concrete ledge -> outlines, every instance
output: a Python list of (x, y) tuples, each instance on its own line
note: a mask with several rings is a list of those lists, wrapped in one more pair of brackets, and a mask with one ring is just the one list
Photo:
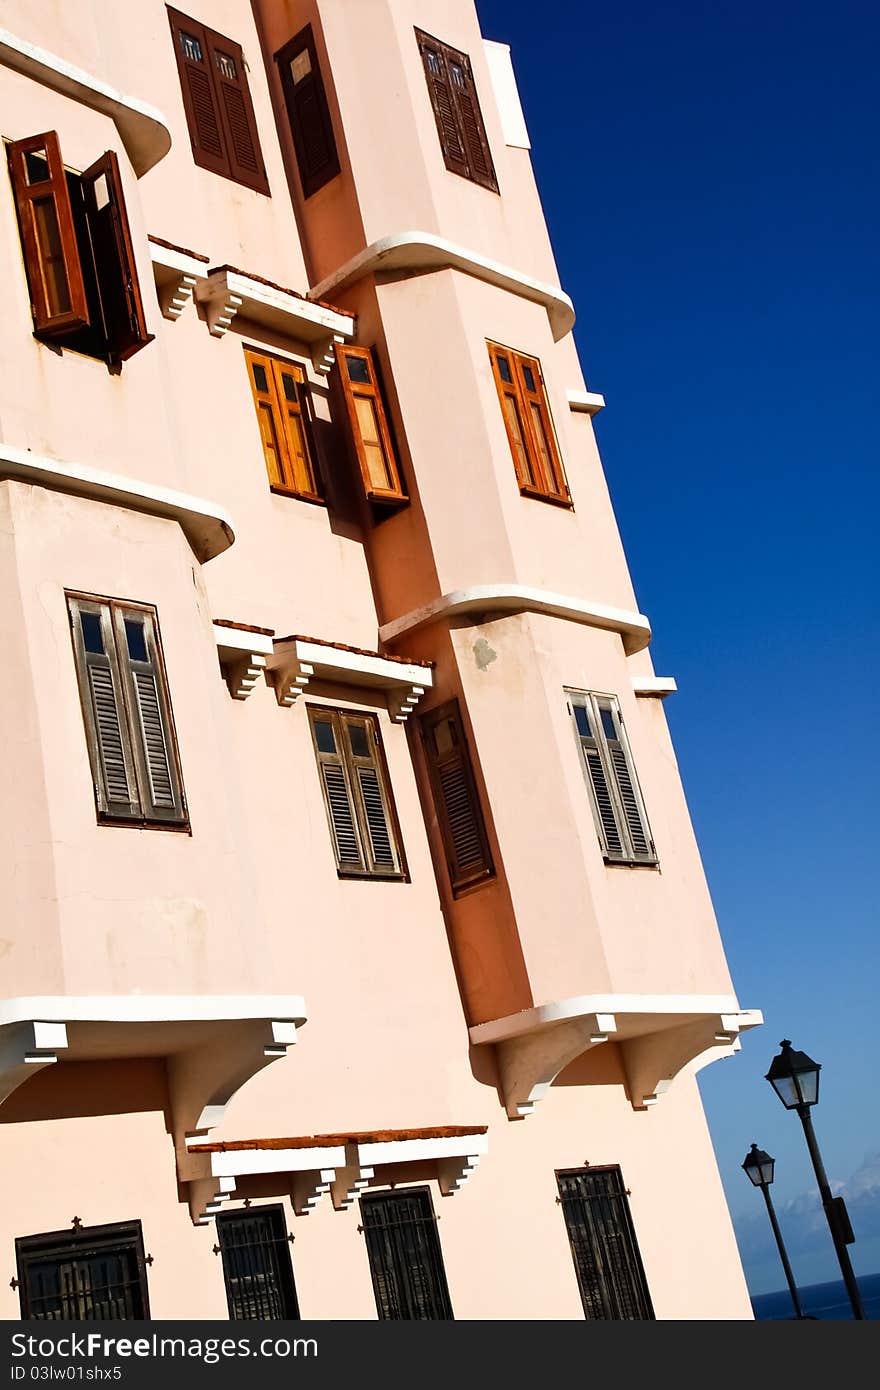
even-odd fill
[(543, 306), (548, 314), (554, 339), (558, 341), (570, 332), (575, 323), (575, 311), (571, 300), (560, 288), (531, 278), (511, 268), (431, 233), (416, 231), (406, 231), (385, 237), (371, 244), (311, 290), (309, 297), (316, 300), (332, 298), (342, 289), (368, 275), (384, 271), (424, 271), (454, 269)]
[(631, 683), (635, 695), (642, 698), (664, 699), (669, 695), (677, 692), (677, 684), (674, 678), (670, 677), (650, 676), (633, 676)]
[(136, 175), (140, 177), (162, 159), (171, 148), (171, 134), (164, 116), (158, 109), (138, 99), (123, 94), (89, 73), (71, 64), (64, 59), (4, 29), (0, 29), (0, 63), (29, 77), (52, 89), (110, 117), (114, 120)]
[(575, 413), (585, 413), (591, 416), (595, 415), (604, 408), (606, 403), (603, 395), (593, 392), (568, 390), (567, 397), (570, 410)]

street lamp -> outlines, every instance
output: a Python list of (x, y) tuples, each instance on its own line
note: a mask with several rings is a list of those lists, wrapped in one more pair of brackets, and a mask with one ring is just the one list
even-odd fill
[(752, 1143), (750, 1150), (741, 1166), (752, 1183), (762, 1191), (797, 1318), (802, 1320), (804, 1316), (801, 1306), (795, 1282), (776, 1216), (769, 1189), (773, 1181), (775, 1159)]
[(790, 1040), (782, 1040), (780, 1054), (774, 1058), (766, 1077), (787, 1109), (796, 1111), (802, 1123), (824, 1210), (855, 1319), (863, 1321), (864, 1315), (860, 1293), (847, 1250), (848, 1245), (854, 1243), (854, 1237), (843, 1198), (832, 1195), (814, 1131), (810, 1111), (817, 1102), (821, 1066), (804, 1053), (793, 1049)]

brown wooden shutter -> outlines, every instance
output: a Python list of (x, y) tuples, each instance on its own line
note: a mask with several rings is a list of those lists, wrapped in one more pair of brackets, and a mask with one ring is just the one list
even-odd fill
[(124, 675), (126, 699), (144, 817), (148, 821), (185, 822), (186, 814), (177, 760), (173, 725), (155, 619), (152, 611), (113, 604), (114, 629), (119, 663)]
[(457, 110), (470, 178), (475, 182), (498, 193), (498, 185), (469, 57), (447, 48), (446, 61), (451, 91)]
[(274, 55), (278, 66), (304, 197), (310, 197), (341, 171), (331, 116), (316, 52), (311, 26), (307, 26)]
[(186, 115), (195, 162), (200, 166), (227, 177), (233, 177), (224, 137), (221, 113), (212, 73), (213, 64), (205, 27), (170, 7), (168, 11)]
[(74, 651), (96, 801), (99, 813), (111, 818), (140, 818), (141, 812), (134, 762), (129, 737), (109, 604), (69, 597), (68, 602)]
[(89, 326), (90, 319), (78, 248), (73, 212), (57, 132), (50, 131), (10, 143), (8, 157), (19, 222), (26, 271), (30, 293), (35, 332), (44, 337), (56, 337)]
[(417, 28), (416, 33), (445, 164), (448, 169), (465, 177), (471, 176), (461, 132), (446, 59), (446, 47)]
[(269, 187), (263, 162), (252, 101), (247, 80), (241, 46), (206, 28), (205, 32), (217, 105), (220, 112), (231, 178), (264, 194), (269, 195)]
[(453, 893), (495, 876), (483, 817), (457, 701), (453, 700), (421, 717), (420, 724), (436, 813), (443, 842)]
[(394, 505), (407, 501), (395, 455), (382, 394), (379, 385), (372, 350), (340, 344), (337, 348), (335, 373), (346, 403), (352, 438), (367, 498), (375, 502)]
[(104, 321), (104, 327), (110, 360), (124, 361), (152, 341), (154, 336), (147, 329), (117, 157), (113, 151), (108, 151), (82, 174), (81, 180), (86, 217), (94, 256), (98, 289)]

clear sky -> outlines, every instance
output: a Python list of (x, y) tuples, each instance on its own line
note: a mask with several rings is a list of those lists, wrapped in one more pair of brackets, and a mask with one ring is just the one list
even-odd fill
[[(655, 670), (676, 677), (681, 691), (665, 705), (740, 1003), (763, 1010), (767, 1024), (744, 1039), (742, 1054), (706, 1068), (700, 1085), (730, 1206), (740, 1231), (763, 1203), (738, 1168), (752, 1139), (777, 1157), (777, 1203), (811, 1190), (813, 1183), (799, 1122), (779, 1104), (763, 1076), (784, 1035), (824, 1064), (816, 1126), (831, 1178), (846, 1182), (880, 1146), (878, 991), (878, 599), (880, 243), (879, 8), (875, 0), (712, 0), (604, 0), (477, 0), (484, 34), (511, 44), (560, 276), (578, 311), (577, 338), (588, 386), (607, 395), (596, 430), (641, 609), (652, 619)], [(824, 1238), (793, 1255), (796, 1276), (804, 1282), (838, 1277), (832, 1249)], [(782, 1286), (766, 1227), (766, 1250), (744, 1254), (753, 1292)], [(857, 1271), (880, 1271), (880, 1231), (859, 1208), (863, 1238), (851, 1250)]]

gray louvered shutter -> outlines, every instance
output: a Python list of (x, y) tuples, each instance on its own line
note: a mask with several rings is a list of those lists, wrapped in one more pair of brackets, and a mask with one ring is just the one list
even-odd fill
[(114, 605), (114, 626), (119, 661), (126, 678), (126, 692), (131, 736), (140, 787), (144, 818), (149, 821), (181, 822), (187, 819), (177, 762), (170, 706), (164, 676), (155, 616), (151, 611)]
[(110, 605), (69, 597), (68, 602), (74, 650), (96, 800), (99, 812), (107, 817), (139, 818), (141, 813), (135, 771), (128, 733), (120, 675), (116, 658)]
[(620, 713), (616, 700), (598, 698), (596, 702), (602, 722), (602, 730), (608, 754), (608, 760), (613, 773), (619, 804), (629, 842), (629, 857), (635, 861), (653, 862), (656, 858), (655, 851)]
[(625, 859), (624, 841), (620, 830), (614, 801), (600, 747), (600, 740), (597, 735), (596, 716), (590, 696), (572, 693), (570, 697), (569, 707), (573, 715), (588, 783), (592, 793), (591, 801), (597, 830), (604, 855), (608, 858)]
[(437, 816), (445, 851), (453, 891), (459, 891), (495, 874), (457, 701), (451, 701), (426, 715), (420, 721)]
[(311, 708), (309, 712), (314, 744), (330, 831), (338, 870), (342, 873), (362, 873), (366, 867), (361, 848), (360, 835), (341, 749), (341, 734), (338, 716), (334, 710)]
[(346, 733), (346, 755), (350, 761), (351, 774), (360, 816), (367, 868), (374, 874), (396, 874), (401, 870), (395, 839), (392, 816), (379, 756), (378, 733), (374, 719), (369, 716), (350, 717), (343, 715), (342, 720)]

